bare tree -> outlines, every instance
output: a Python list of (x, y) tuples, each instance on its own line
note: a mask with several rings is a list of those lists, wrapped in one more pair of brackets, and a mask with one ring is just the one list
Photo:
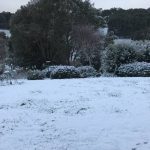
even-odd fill
[[(93, 29), (95, 28), (89, 25), (78, 25), (73, 28), (72, 39), (73, 43), (73, 47), (72, 52), (70, 58), (71, 61), (76, 61), (78, 58), (81, 59), (85, 58), (88, 63), (88, 65), (92, 66), (93, 64), (93, 60), (97, 57), (99, 60), (100, 58), (100, 52), (104, 42), (103, 38), (98, 31), (99, 30)], [(99, 62), (100, 64), (100, 61)]]

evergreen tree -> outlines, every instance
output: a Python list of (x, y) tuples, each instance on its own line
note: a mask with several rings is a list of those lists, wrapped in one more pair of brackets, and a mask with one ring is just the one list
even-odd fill
[(102, 16), (109, 17), (109, 19), (108, 26), (110, 31), (114, 31), (115, 35), (119, 36), (120, 37), (131, 38), (135, 40), (145, 40), (145, 39), (149, 40), (150, 38), (150, 13), (149, 9), (132, 9), (124, 10), (120, 8), (114, 8), (109, 10), (105, 10), (102, 12)]
[(98, 17), (100, 14), (99, 10), (95, 9), (92, 4), (88, 0), (84, 1), (80, 0), (31, 0), (27, 6), (20, 7), (22, 8), (16, 12), (11, 21), (11, 30), (12, 38), (11, 38), (13, 46), (14, 53), (17, 58), (17, 62), (22, 66), (28, 66), (35, 65), (40, 68), (44, 62), (49, 61), (53, 64), (69, 64), (70, 53), (72, 49), (72, 40), (71, 34), (75, 25), (84, 24), (88, 24), (93, 25), (96, 29), (101, 23)]

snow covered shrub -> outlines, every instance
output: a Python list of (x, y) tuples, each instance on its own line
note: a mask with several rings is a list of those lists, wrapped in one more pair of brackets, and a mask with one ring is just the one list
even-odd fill
[(1, 83), (5, 83), (2, 85), (6, 85), (4, 84), (8, 85), (8, 84), (12, 85), (14, 83), (12, 82), (16, 80), (12, 80), (14, 79), (12, 73), (13, 72), (8, 71), (4, 71), (3, 74), (0, 75), (0, 79)]
[(45, 74), (45, 77), (50, 78), (51, 76), (52, 71), (58, 67), (59, 66), (50, 66), (41, 71)]
[(148, 62), (149, 64), (150, 62), (150, 47), (148, 48), (147, 48), (144, 54), (144, 61)]
[(77, 69), (79, 72), (81, 77), (84, 78), (91, 77), (95, 77), (97, 74), (96, 70), (92, 67), (90, 66), (80, 66), (82, 67), (78, 67)]
[(141, 62), (150, 62), (150, 42), (149, 40), (141, 41), (134, 41), (130, 39), (117, 39), (119, 40), (115, 40), (115, 45), (122, 44), (130, 45), (135, 50), (136, 54), (136, 61)]
[(54, 79), (58, 79), (73, 78), (80, 78), (80, 74), (78, 70), (73, 66), (59, 66), (53, 70), (51, 74), (51, 78)]
[(30, 80), (40, 80), (44, 79), (45, 76), (44, 75), (42, 71), (36, 70), (29, 70), (27, 73), (27, 79)]
[(140, 62), (144, 62), (142, 61), (147, 62), (149, 63), (150, 61), (150, 48), (148, 48), (138, 51), (137, 52), (137, 61)]
[[(0, 77), (0, 85), (5, 85), (6, 81), (8, 84), (8, 79), (6, 75), (7, 74), (1, 74)], [(10, 83), (10, 82), (9, 81), (9, 83)]]
[(133, 63), (122, 65), (118, 68), (117, 73), (118, 76), (125, 77), (150, 77), (150, 63), (142, 62), (137, 62)]
[(23, 79), (27, 77), (27, 74), (26, 69), (25, 69), (22, 67), (15, 67), (13, 70), (13, 74), (15, 79)]
[(102, 63), (102, 72), (116, 73), (115, 72), (116, 70), (120, 65), (129, 63), (134, 62), (135, 62), (136, 58), (136, 53), (133, 47), (129, 46), (125, 44), (120, 44), (116, 45), (109, 45), (106, 49), (103, 54)]

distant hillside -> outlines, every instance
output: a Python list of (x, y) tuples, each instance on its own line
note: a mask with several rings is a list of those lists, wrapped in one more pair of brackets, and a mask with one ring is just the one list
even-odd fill
[(0, 14), (0, 29), (9, 29), (10, 19), (12, 15), (10, 12), (3, 12), (1, 13)]

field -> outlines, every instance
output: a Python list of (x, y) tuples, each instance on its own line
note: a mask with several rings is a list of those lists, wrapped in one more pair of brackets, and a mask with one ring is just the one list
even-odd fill
[(150, 150), (150, 78), (93, 78), (88, 79), (53, 80), (34, 81), (19, 80), (17, 84), (4, 86), (0, 86), (0, 150)]

